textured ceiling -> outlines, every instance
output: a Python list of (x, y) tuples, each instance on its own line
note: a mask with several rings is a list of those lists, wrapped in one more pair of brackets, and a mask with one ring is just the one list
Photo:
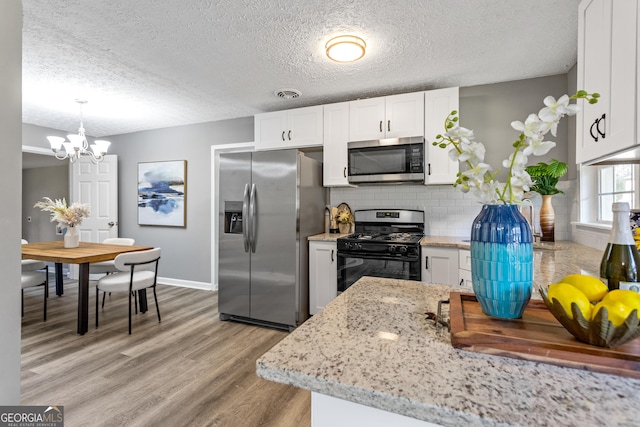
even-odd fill
[[(468, 86), (564, 73), (575, 64), (577, 55), (577, 12), (579, 0), (370, 0), (366, 1), (306, 0), (189, 0), (22, 0), (24, 15), (23, 46), (23, 122), (68, 131), (77, 131), (79, 110), (74, 100), (80, 97), (89, 101), (84, 110), (86, 134), (97, 137), (165, 127), (250, 116), (257, 113), (402, 92), (453, 86)], [(367, 41), (367, 53), (360, 62), (345, 64), (332, 62), (324, 55), (324, 45), (330, 37), (343, 33), (359, 35)], [(283, 101), (272, 93), (281, 87), (301, 90), (302, 98)]]

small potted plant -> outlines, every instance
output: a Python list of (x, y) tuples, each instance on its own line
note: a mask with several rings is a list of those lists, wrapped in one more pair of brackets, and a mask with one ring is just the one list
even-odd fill
[(529, 190), (538, 193), (542, 196), (542, 205), (540, 209), (539, 217), (542, 234), (541, 240), (554, 242), (555, 238), (554, 234), (555, 220), (555, 216), (551, 200), (553, 195), (564, 193), (556, 187), (559, 179), (567, 173), (568, 168), (566, 163), (553, 159), (548, 163), (540, 162), (536, 165), (526, 166), (526, 171), (530, 176), (533, 183)]

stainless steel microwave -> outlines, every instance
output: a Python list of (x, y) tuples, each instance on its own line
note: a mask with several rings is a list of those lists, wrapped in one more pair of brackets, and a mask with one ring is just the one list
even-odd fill
[(425, 144), (424, 137), (406, 137), (364, 141), (348, 142), (348, 181), (353, 184), (378, 183), (424, 183), (425, 177)]

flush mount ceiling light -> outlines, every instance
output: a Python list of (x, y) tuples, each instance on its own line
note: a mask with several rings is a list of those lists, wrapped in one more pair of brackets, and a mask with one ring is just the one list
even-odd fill
[(92, 162), (97, 164), (103, 160), (104, 156), (107, 152), (110, 142), (103, 140), (95, 140), (93, 145), (91, 145), (91, 150), (89, 150), (89, 144), (85, 135), (85, 130), (83, 126), (83, 120), (82, 107), (88, 101), (76, 99), (80, 107), (80, 126), (78, 130), (78, 134), (67, 134), (68, 142), (65, 138), (56, 136), (48, 136), (47, 138), (49, 141), (56, 158), (60, 160), (64, 160), (68, 158), (72, 163), (81, 157), (89, 157)]
[(356, 36), (346, 35), (338, 36), (331, 39), (326, 43), (326, 53), (329, 58), (337, 62), (352, 62), (358, 60), (364, 56), (366, 47), (366, 44), (364, 40)]

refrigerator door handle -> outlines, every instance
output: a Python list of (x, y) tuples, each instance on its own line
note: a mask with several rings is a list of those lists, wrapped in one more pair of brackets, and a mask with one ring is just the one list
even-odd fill
[(249, 223), (248, 219), (249, 215), (249, 184), (245, 184), (243, 196), (242, 212), (243, 222), (242, 232), (243, 236), (244, 250), (247, 254), (249, 251), (249, 244), (250, 246), (249, 237)]
[(254, 182), (251, 187), (249, 207), (250, 213), (250, 238), (251, 252), (254, 253), (256, 252), (256, 243), (257, 229), (256, 206), (256, 185)]

